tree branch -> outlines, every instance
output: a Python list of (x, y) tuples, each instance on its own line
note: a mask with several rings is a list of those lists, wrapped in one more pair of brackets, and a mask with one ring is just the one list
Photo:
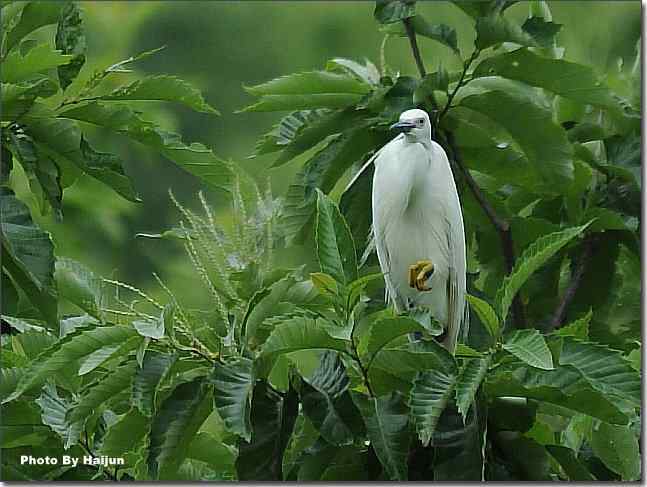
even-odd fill
[[(446, 147), (450, 149), (451, 157), (455, 164), (463, 175), (476, 200), (484, 211), (498, 233), (501, 243), (506, 275), (510, 273), (514, 267), (515, 259), (513, 241), (509, 223), (498, 215), (483, 193), (478, 185), (466, 168), (452, 132), (445, 129)], [(415, 32), (410, 17), (402, 20), (411, 45), (412, 53), (421, 77), (426, 77), (426, 71), (419, 50)], [(525, 312), (519, 294), (513, 299), (512, 308), (513, 320), (517, 328), (526, 328)], [(456, 87), (450, 96), (446, 105), (440, 115), (444, 115), (450, 107), (451, 102), (463, 83), (467, 71), (472, 63), (480, 54), (480, 50), (475, 50), (468, 61), (464, 62), (464, 68), (459, 81)], [(438, 106), (432, 92), (429, 97), (436, 114), (438, 111)], [(438, 122), (440, 118), (433, 117)], [(432, 126), (438, 125), (435, 122)]]
[(467, 72), (469, 68), (475, 59), (480, 55), (480, 49), (475, 49), (470, 57), (464, 64), (463, 70), (459, 79), (453, 91), (449, 95), (445, 106), (439, 115), (438, 120), (440, 121), (447, 112), (451, 106), (453, 100), (460, 88), (466, 84), (464, 80)]
[[(498, 216), (495, 209), (491, 205), (466, 167), (459, 149), (456, 143), (454, 135), (451, 131), (445, 129), (444, 133), (448, 148), (452, 159), (464, 178), (472, 193), (499, 235), (501, 243), (506, 275), (510, 273), (514, 267), (515, 261), (514, 249), (512, 235), (509, 223), (505, 220)], [(526, 328), (525, 313), (518, 294), (513, 300), (512, 306), (513, 320), (518, 328)]]
[(571, 273), (571, 278), (569, 284), (564, 293), (556, 309), (550, 324), (549, 332), (550, 331), (560, 327), (565, 319), (567, 310), (574, 298), (590, 261), (593, 251), (595, 242), (593, 237), (589, 236), (583, 240), (581, 251), (577, 260), (577, 264)]

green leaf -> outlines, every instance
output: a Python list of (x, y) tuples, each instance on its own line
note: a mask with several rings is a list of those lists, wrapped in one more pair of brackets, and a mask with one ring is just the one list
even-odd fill
[(32, 107), (37, 97), (45, 97), (50, 96), (55, 93), (57, 89), (55, 84), (47, 78), (42, 78), (34, 81), (21, 83), (18, 85), (14, 84), (2, 83), (1, 88), (0, 95), (3, 108), (0, 120), (5, 121), (14, 121), (20, 118), (28, 112)]
[(250, 443), (239, 439), (238, 448), (238, 456), (236, 460), (236, 468), (239, 481), (283, 481), (282, 464), (283, 456), (293, 430), (298, 413), (298, 397), (291, 388), (286, 395), (282, 395), (273, 390), (269, 384), (264, 381), (259, 381), (255, 387), (253, 393), (251, 418), (252, 434)]
[(314, 349), (327, 349), (345, 352), (349, 341), (331, 336), (332, 326), (326, 320), (301, 317), (297, 317), (287, 320), (281, 324), (276, 326), (262, 348), (260, 358), (263, 361), (258, 364), (260, 377), (269, 372), (277, 356), (299, 350)]
[(477, 18), (476, 23), (476, 28), (477, 36), (475, 42), (476, 48), (482, 50), (495, 45), (505, 42), (512, 42), (526, 46), (536, 46), (537, 42), (516, 23), (500, 14), (493, 13), (489, 15)]
[(587, 340), (589, 335), (589, 327), (592, 316), (592, 309), (590, 309), (588, 313), (582, 317), (566, 325), (561, 327), (553, 332), (554, 335), (566, 337), (569, 336), (583, 340)]
[[(522, 83), (498, 77), (476, 78), (461, 90), (456, 97), (460, 106), (482, 113), (507, 130), (523, 151), (532, 165), (537, 169), (548, 189), (554, 192), (564, 189), (573, 181), (573, 149), (567, 138), (565, 130), (553, 121), (553, 109), (548, 97), (538, 89), (530, 87)], [(546, 144), (545, 140), (551, 140), (551, 144)]]
[(148, 76), (121, 87), (106, 95), (102, 95), (99, 99), (106, 100), (151, 100), (177, 102), (199, 112), (214, 114), (219, 114), (219, 112), (205, 101), (200, 91), (187, 82), (174, 76), (164, 74)]
[(397, 22), (407, 18), (413, 17), (416, 15), (415, 6), (415, 1), (407, 0), (376, 0), (376, 5), (374, 11), (374, 17), (380, 24), (385, 24)]
[(305, 379), (301, 386), (300, 395), (304, 413), (311, 421), (325, 440), (333, 445), (341, 445), (351, 443), (355, 434), (361, 429), (362, 420), (348, 392), (349, 380), (344, 366), (337, 353), (329, 351), (322, 354), (320, 365), (309, 379)]
[(162, 404), (157, 414), (153, 419), (149, 439), (149, 451), (147, 461), (149, 472), (153, 479), (160, 480), (173, 480), (177, 470), (187, 454), (187, 448), (200, 427), (212, 410), (211, 398), (207, 391), (202, 377), (189, 382), (181, 384), (175, 388)]
[(488, 355), (482, 358), (474, 358), (465, 360), (464, 364), (460, 371), (455, 384), (456, 402), (459, 411), (463, 418), (463, 422), (465, 422), (468, 412), (475, 399), (476, 394), (487, 372), (491, 362), (491, 356)]
[(521, 256), (518, 258), (512, 271), (504, 280), (497, 292), (495, 301), (498, 314), (503, 318), (507, 317), (508, 311), (514, 297), (530, 276), (546, 263), (555, 254), (568, 243), (583, 232), (589, 224), (581, 226), (569, 228), (543, 236), (538, 239), (525, 249)]
[(56, 388), (53, 384), (48, 383), (43, 389), (40, 395), (35, 401), (41, 409), (41, 419), (43, 423), (48, 426), (61, 437), (64, 448), (67, 449), (71, 446), (76, 444), (83, 429), (83, 423), (79, 420), (72, 420), (68, 419), (68, 413), (72, 406), (70, 401), (63, 397), (59, 397)]
[(402, 396), (395, 391), (389, 395), (377, 397), (367, 397), (356, 393), (352, 394), (353, 400), (360, 410), (363, 417), (370, 442), (387, 475), (390, 480), (406, 481), (408, 473), (408, 459), (410, 441), (409, 426), (409, 410)]
[(57, 322), (57, 314), (56, 303), (52, 289), (54, 265), (53, 244), (49, 235), (34, 224), (28, 208), (16, 198), (12, 191), (0, 186), (0, 213), (2, 217), (0, 224), (2, 243), (2, 258), (3, 266), (11, 276), (14, 281), (37, 307), (44, 318), (49, 321), (52, 325)]
[(522, 30), (531, 36), (541, 47), (548, 48), (554, 47), (556, 34), (561, 30), (562, 25), (549, 21), (537, 16), (532, 16), (526, 20), (522, 26)]
[(353, 93), (362, 95), (370, 91), (370, 87), (366, 84), (354, 78), (339, 74), (326, 71), (314, 71), (310, 72), (297, 73), (277, 78), (259, 85), (245, 88), (248, 92), (256, 96), (269, 95), (300, 95), (330, 93)]
[(48, 377), (77, 360), (87, 356), (103, 347), (115, 344), (119, 344), (136, 335), (135, 330), (125, 326), (107, 326), (94, 328), (79, 328), (73, 331), (44, 351), (35, 359), (22, 377), (14, 393), (4, 399), (3, 403), (16, 399), (31, 387), (41, 384)]
[[(410, 24), (417, 35), (423, 36), (434, 40), (450, 48), (455, 54), (459, 54), (457, 39), (457, 35), (455, 29), (445, 24), (439, 23), (429, 23), (422, 15), (418, 14), (411, 18)], [(393, 35), (398, 35), (404, 37), (408, 36), (403, 24), (392, 23), (381, 27), (380, 30), (386, 34)]]
[(127, 354), (131, 351), (139, 347), (142, 342), (140, 337), (135, 336), (128, 339), (121, 344), (110, 345), (101, 348), (90, 354), (82, 360), (78, 371), (78, 375), (81, 376), (90, 372), (103, 365), (110, 360)]
[(124, 105), (94, 102), (62, 111), (59, 116), (82, 121), (107, 128), (130, 138), (156, 151), (182, 168), (215, 188), (228, 190), (233, 179), (231, 164), (218, 158), (211, 150), (200, 143), (184, 144), (178, 135), (163, 130), (153, 123), (142, 120), (132, 109)]
[(220, 473), (224, 471), (232, 475), (235, 471), (235, 465), (236, 451), (230, 446), (224, 443), (211, 434), (205, 431), (200, 431), (191, 442), (187, 454), (187, 458), (199, 460), (204, 462), (210, 465)]
[(61, 2), (45, 2), (33, 1), (26, 4), (21, 13), (20, 19), (17, 23), (6, 35), (4, 51), (9, 52), (27, 35), (33, 31), (43, 26), (56, 23), (59, 19), (59, 13), (64, 4)]
[(286, 301), (286, 297), (289, 290), (295, 283), (294, 275), (290, 274), (274, 283), (269, 288), (265, 288), (255, 294), (250, 302), (244, 321), (243, 329), (242, 333), (249, 345), (253, 348), (263, 343), (267, 338), (267, 332), (261, 326), (266, 319), (279, 313), (278, 308), (281, 302)]
[(73, 423), (79, 421), (85, 423), (93, 411), (104, 405), (104, 403), (126, 389), (130, 388), (137, 363), (133, 361), (128, 361), (102, 377), (96, 381), (85, 386), (80, 392), (80, 398), (78, 402), (70, 412), (68, 416), (69, 421)]
[(59, 50), (53, 50), (48, 43), (43, 43), (33, 48), (23, 56), (19, 50), (15, 50), (8, 54), (3, 64), (3, 71), (0, 77), (4, 83), (16, 83), (30, 78), (34, 75), (67, 63), (71, 60), (73, 56), (66, 55)]
[(109, 426), (103, 438), (100, 454), (109, 457), (123, 457), (125, 453), (133, 451), (137, 448), (149, 429), (149, 419), (140, 413), (135, 407), (124, 414), (115, 422)]
[(275, 79), (259, 85), (245, 88), (250, 94), (261, 97), (258, 102), (241, 110), (244, 111), (269, 111), (292, 110), (306, 110), (320, 108), (342, 108), (357, 103), (364, 95), (370, 91), (370, 86), (354, 77), (327, 71), (313, 71), (311, 72), (297, 73)]
[(554, 369), (552, 356), (544, 338), (538, 330), (533, 329), (531, 330), (517, 330), (507, 337), (502, 346), (507, 351), (529, 365), (538, 368), (545, 370), (550, 370)]
[(137, 369), (134, 377), (131, 398), (131, 404), (142, 414), (147, 417), (151, 417), (156, 412), (157, 394), (161, 384), (168, 375), (177, 358), (175, 354), (161, 353), (151, 350), (144, 356), (141, 367)]
[(68, 258), (60, 258), (56, 260), (55, 269), (55, 276), (59, 297), (66, 299), (88, 313), (92, 316), (99, 319), (103, 319), (103, 314), (101, 310), (102, 300), (101, 280), (90, 269), (78, 262)]
[(74, 2), (69, 2), (63, 8), (60, 14), (60, 18), (58, 22), (55, 40), (56, 48), (61, 49), (64, 54), (74, 55), (72, 59), (68, 64), (58, 67), (58, 76), (62, 89), (65, 90), (77, 76), (85, 62), (86, 42), (81, 10), (78, 4)]
[(441, 414), (454, 395), (457, 379), (457, 372), (455, 368), (447, 371), (438, 369), (419, 373), (414, 381), (409, 401), (409, 405), (419, 438), (423, 445), (427, 447), (432, 439)]
[(393, 318), (385, 318), (374, 321), (366, 334), (366, 338), (362, 337), (362, 342), (359, 348), (366, 348), (369, 365), (373, 358), (386, 346), (391, 342), (401, 336), (416, 332), (424, 333), (427, 329), (416, 320), (406, 317), (397, 317)]
[(372, 214), (371, 203), (372, 182), (374, 171), (374, 165), (373, 163), (360, 174), (358, 179), (349, 187), (343, 193), (340, 200), (339, 207), (351, 230), (356, 249), (360, 256), (364, 254), (369, 243), (369, 238), (371, 222), (367, 215)]
[(500, 328), (500, 323), (495, 311), (486, 301), (469, 294), (467, 296), (467, 300), (471, 308), (472, 308), (488, 331), (491, 337), (495, 338), (498, 336)]
[(626, 426), (622, 426), (614, 425), (602, 422), (592, 433), (591, 444), (594, 454), (600, 458), (608, 468), (620, 475), (623, 481), (634, 481), (640, 479), (641, 469), (641, 456), (638, 441), (631, 429)]
[(160, 318), (158, 319), (150, 319), (136, 320), (132, 322), (132, 325), (137, 331), (141, 336), (150, 338), (155, 339), (161, 339), (164, 335), (164, 321)]
[(489, 397), (505, 397), (509, 396), (524, 397), (554, 404), (590, 415), (601, 420), (616, 424), (627, 424), (628, 419), (612, 401), (594, 389), (591, 385), (578, 370), (570, 366), (561, 366), (551, 371), (547, 371), (531, 367), (521, 363), (501, 365), (486, 375), (485, 390)]
[(295, 142), (299, 139), (303, 139), (303, 133), (313, 125), (331, 118), (337, 119), (339, 112), (333, 112), (323, 109), (318, 110), (305, 110), (293, 112), (285, 116), (267, 133), (262, 136), (257, 142), (252, 157), (275, 152), (286, 149), (291, 146), (293, 148), (287, 150), (293, 153), (290, 155), (281, 155), (281, 159), (287, 158), (282, 163), (276, 162), (272, 166), (277, 166), (290, 160), (300, 153), (315, 145), (333, 132), (337, 130), (336, 124), (321, 133), (315, 131), (315, 136), (305, 137), (305, 142)]
[(322, 192), (317, 189), (317, 213), (315, 237), (318, 258), (322, 272), (330, 274), (338, 283), (347, 284), (357, 279), (357, 263), (356, 252), (350, 229), (333, 201)]
[(559, 95), (583, 103), (606, 107), (617, 107), (618, 103), (607, 86), (603, 84), (591, 67), (559, 59), (551, 59), (540, 56), (525, 48), (501, 54), (486, 59), (479, 64), (474, 72), (474, 77), (497, 76), (520, 81), (530, 85), (540, 87)]
[(240, 358), (230, 363), (215, 363), (214, 371), (210, 381), (214, 386), (214, 404), (227, 429), (246, 440), (251, 441), (251, 411), (252, 395), (255, 383), (255, 378), (252, 359)]
[(570, 337), (564, 337), (559, 359), (560, 365), (570, 365), (579, 370), (595, 389), (606, 395), (611, 394), (628, 401), (635, 407), (640, 407), (641, 401), (641, 384), (640, 375), (632, 368), (630, 363), (624, 358), (621, 352), (611, 349), (605, 345), (583, 341)]
[(546, 449), (551, 455), (560, 465), (568, 477), (569, 480), (574, 481), (594, 481), (596, 479), (578, 459), (576, 453), (572, 450), (564, 446), (554, 445), (546, 445)]
[(367, 59), (364, 60), (364, 64), (349, 59), (337, 57), (330, 60), (326, 63), (326, 71), (339, 71), (350, 74), (371, 85), (378, 85), (381, 77), (380, 73), (375, 65)]

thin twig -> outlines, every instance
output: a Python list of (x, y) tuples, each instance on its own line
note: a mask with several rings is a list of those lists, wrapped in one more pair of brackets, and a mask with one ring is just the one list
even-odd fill
[(449, 95), (445, 106), (439, 115), (438, 120), (440, 121), (447, 112), (451, 106), (451, 104), (460, 88), (466, 84), (465, 79), (466, 74), (469, 68), (475, 59), (477, 59), (480, 54), (480, 49), (475, 49), (470, 57), (464, 64), (463, 70), (457, 84), (454, 89)]
[(582, 244), (582, 248), (578, 258), (577, 263), (571, 274), (571, 278), (568, 286), (565, 291), (563, 296), (558, 305), (551, 322), (549, 331), (560, 327), (564, 321), (568, 307), (570, 306), (580, 285), (593, 253), (595, 241), (591, 236), (585, 238)]

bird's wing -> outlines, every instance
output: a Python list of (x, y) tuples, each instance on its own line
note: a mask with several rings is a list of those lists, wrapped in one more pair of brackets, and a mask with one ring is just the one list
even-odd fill
[(361, 168), (355, 175), (348, 184), (344, 190), (344, 192), (348, 191), (348, 190), (357, 180), (362, 174), (379, 156), (386, 147), (404, 136), (404, 134), (399, 134), (399, 135), (386, 144), (375, 153), (369, 159)]
[(448, 208), (448, 214), (445, 219), (445, 223), (449, 263), (447, 286), (447, 336), (444, 342), (450, 352), (454, 351), (460, 332), (464, 338), (467, 334), (469, 323), (469, 309), (466, 303), (466, 251), (463, 218), (460, 203), (454, 183), (451, 188), (456, 197), (451, 199)]

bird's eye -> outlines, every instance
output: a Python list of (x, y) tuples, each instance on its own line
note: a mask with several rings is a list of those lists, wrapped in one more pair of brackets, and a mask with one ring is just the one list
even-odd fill
[(419, 119), (417, 122), (419, 126), (423, 126), (424, 124), (424, 119)]

